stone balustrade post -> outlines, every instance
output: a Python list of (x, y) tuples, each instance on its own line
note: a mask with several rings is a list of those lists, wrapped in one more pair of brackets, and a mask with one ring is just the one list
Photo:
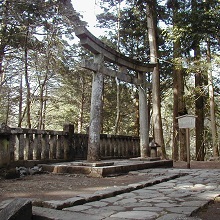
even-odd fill
[(74, 141), (74, 125), (72, 124), (64, 124), (63, 129), (64, 132), (68, 133), (68, 135), (65, 139), (64, 144), (64, 159), (67, 160), (73, 160), (75, 158)]
[(0, 167), (5, 166), (3, 165), (8, 165), (10, 162), (10, 152), (9, 139), (9, 135), (0, 135)]

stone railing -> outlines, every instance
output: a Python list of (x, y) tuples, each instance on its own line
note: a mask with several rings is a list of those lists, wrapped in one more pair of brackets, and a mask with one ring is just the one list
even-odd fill
[[(77, 160), (81, 159), (85, 160), (87, 155), (88, 139), (88, 134), (80, 134), (74, 133), (74, 125), (64, 125), (63, 131), (43, 130), (20, 128), (14, 128), (4, 127), (0, 128), (0, 166), (12, 163), (16, 161), (40, 160), (41, 161), (62, 160), (66, 161)], [(127, 136), (109, 135), (101, 134), (100, 139), (101, 139), (100, 146), (100, 158), (103, 159), (128, 158), (140, 156), (140, 151), (139, 147), (140, 143), (138, 137)]]
[[(140, 149), (139, 145), (140, 145), (139, 137), (127, 136), (117, 135), (113, 135), (101, 134), (100, 137), (100, 155), (101, 159), (125, 158), (137, 157), (140, 156)], [(88, 147), (88, 135), (86, 134), (79, 134), (75, 133), (74, 135), (73, 142), (74, 140), (73, 147), (74, 151), (73, 156), (74, 154), (74, 159), (86, 159)]]

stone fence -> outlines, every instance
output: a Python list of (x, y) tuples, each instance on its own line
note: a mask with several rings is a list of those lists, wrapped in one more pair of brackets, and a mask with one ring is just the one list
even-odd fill
[[(81, 159), (85, 160), (87, 155), (88, 138), (88, 134), (80, 134), (74, 133), (74, 125), (64, 125), (63, 131), (44, 130), (21, 128), (0, 127), (0, 167), (10, 164), (17, 161), (28, 161), (30, 160), (47, 161), (61, 160), (66, 161), (77, 160)], [(100, 159), (106, 159), (140, 157), (140, 144), (139, 137), (100, 134), (101, 141), (100, 146)]]

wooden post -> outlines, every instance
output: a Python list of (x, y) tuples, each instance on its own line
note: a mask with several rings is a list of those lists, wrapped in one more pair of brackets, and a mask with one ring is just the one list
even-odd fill
[(147, 99), (145, 89), (145, 82), (144, 73), (139, 73), (138, 77), (141, 83), (139, 86), (139, 114), (140, 132), (140, 154), (141, 158), (149, 157), (150, 155), (149, 142), (149, 138), (148, 119), (148, 110)]
[(88, 145), (88, 149), (87, 160), (91, 162), (100, 160), (100, 136), (101, 110), (102, 106), (103, 86), (103, 82), (104, 78), (102, 73), (100, 72), (100, 68), (102, 67), (104, 60), (102, 53), (94, 56), (94, 61), (97, 65), (98, 63), (98, 70), (95, 72), (93, 74), (92, 95), (91, 100), (90, 121), (89, 134)]
[(190, 169), (190, 129), (188, 128), (186, 128), (186, 140), (187, 154), (187, 168)]

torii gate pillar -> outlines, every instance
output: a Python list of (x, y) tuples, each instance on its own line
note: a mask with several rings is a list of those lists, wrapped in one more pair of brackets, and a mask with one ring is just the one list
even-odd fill
[(89, 131), (88, 148), (87, 161), (96, 161), (100, 160), (100, 136), (101, 116), (102, 101), (103, 91), (103, 83), (104, 77), (100, 70), (100, 69), (104, 62), (103, 54), (99, 54), (94, 56), (94, 63), (98, 64), (98, 70), (94, 72), (93, 73), (92, 91), (91, 100), (90, 121)]
[(139, 86), (139, 115), (140, 133), (140, 154), (141, 158), (151, 157), (150, 156), (149, 139), (149, 135), (148, 108), (146, 93), (146, 81), (145, 73), (141, 72), (138, 75), (138, 77), (141, 83)]

